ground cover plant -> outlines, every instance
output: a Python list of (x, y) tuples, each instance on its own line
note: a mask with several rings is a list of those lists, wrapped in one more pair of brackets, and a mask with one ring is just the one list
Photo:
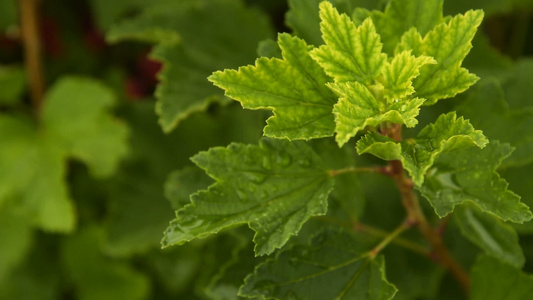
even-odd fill
[(19, 0), (0, 3), (0, 88), (0, 299), (529, 299), (533, 294), (533, 240), (531, 167), (533, 163), (533, 86), (532, 40), (531, 1), (392, 0), (388, 1), (340, 0), (239, 1), (233, 0), (82, 1), (78, 2)]

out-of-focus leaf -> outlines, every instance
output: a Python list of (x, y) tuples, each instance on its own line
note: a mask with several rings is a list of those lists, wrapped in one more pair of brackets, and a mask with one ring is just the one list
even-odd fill
[(115, 100), (113, 92), (102, 84), (92, 79), (72, 77), (60, 79), (48, 92), (42, 114), (42, 118), (44, 125), (44, 130), (73, 157), (79, 159), (87, 164), (92, 174), (97, 177), (103, 177), (110, 176), (116, 169), (121, 158), (125, 156), (128, 150), (127, 141), (129, 132), (127, 127), (108, 113)]
[(122, 298), (131, 299), (145, 299), (148, 294), (149, 288), (149, 281), (145, 276), (134, 269), (123, 261), (115, 260), (104, 256), (100, 249), (103, 231), (95, 227), (90, 227), (82, 230), (65, 240), (61, 248), (62, 259), (69, 278), (74, 284), (79, 299), (84, 300), (103, 299), (101, 300)]
[[(493, 79), (483, 81), (469, 93), (469, 97), (456, 108), (458, 112), (468, 118), (476, 128), (482, 129), (484, 133), (490, 140), (495, 139), (510, 143), (515, 149), (511, 156), (503, 162), (503, 166), (518, 166), (533, 162), (533, 140), (529, 135), (524, 134), (529, 128), (533, 127), (533, 108), (524, 108), (510, 109), (505, 100), (506, 95), (503, 94), (502, 90), (497, 81)], [(527, 97), (525, 93), (519, 97)], [(511, 93), (517, 96), (517, 91)], [(511, 86), (507, 91), (511, 92)]]
[[(16, 103), (20, 101), (23, 92), (26, 84), (25, 74), (24, 70), (20, 67), (16, 66), (0, 66), (0, 91), (2, 91), (0, 94), (0, 105), (11, 105)], [(2, 9), (0, 3), (0, 12)], [(8, 1), (2, 1), (5, 2), (10, 2)], [(1, 15), (0, 18), (1, 21)]]
[(157, 102), (156, 111), (159, 116), (159, 122), (165, 132), (170, 132), (184, 119), (194, 112), (206, 109), (209, 103), (223, 99), (222, 94), (205, 79), (214, 71), (234, 67), (251, 62), (255, 56), (257, 44), (262, 40), (271, 36), (271, 29), (264, 15), (257, 11), (246, 8), (240, 1), (226, 0), (202, 0), (182, 2), (157, 6), (148, 9), (138, 16), (113, 26), (107, 35), (108, 41), (140, 40), (158, 43), (152, 54), (155, 58), (163, 62), (164, 67), (159, 76), (160, 82), (156, 91)]

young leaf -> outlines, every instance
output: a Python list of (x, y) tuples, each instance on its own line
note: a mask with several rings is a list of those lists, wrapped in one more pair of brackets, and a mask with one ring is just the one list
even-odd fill
[(384, 12), (378, 11), (372, 11), (370, 15), (383, 42), (385, 52), (391, 54), (405, 32), (414, 26), (423, 36), (435, 26), (443, 21), (442, 9), (443, 5), (443, 0), (434, 0), (430, 1), (424, 0), (391, 0), (386, 7)]
[(387, 55), (381, 52), (382, 46), (379, 35), (377, 34), (371, 19), (365, 20), (361, 26), (357, 27), (353, 21), (345, 14), (340, 14), (329, 2), (325, 1), (319, 4), (321, 21), (320, 26), (325, 45), (311, 51), (311, 56), (324, 68), (325, 72), (337, 82), (345, 82), (358, 81), (368, 86), (380, 73), (387, 59)]
[(420, 74), (420, 69), (423, 65), (430, 64), (436, 64), (436, 62), (433, 58), (426, 56), (415, 57), (409, 53), (411, 51), (404, 51), (396, 55), (395, 55), (391, 62), (387, 62), (383, 70), (383, 79), (381, 80), (384, 90), (384, 97), (391, 103), (398, 99), (401, 99), (414, 93), (415, 91), (412, 85), (412, 81)]
[[(305, 40), (309, 44), (316, 46), (320, 46), (323, 42), (320, 31), (319, 4), (325, 0), (288, 0), (289, 11), (286, 14), (286, 24), (293, 29), (293, 34)], [(331, 3), (342, 13), (350, 14), (357, 7), (364, 6), (368, 8), (374, 8), (378, 4), (373, 0), (327, 0)]]
[(480, 130), (475, 130), (469, 122), (461, 117), (457, 118), (455, 112), (451, 112), (445, 115), (441, 115), (434, 123), (427, 126), (422, 130), (415, 139), (402, 141), (398, 143), (387, 137), (381, 136), (376, 133), (372, 132), (368, 134), (359, 141), (357, 145), (357, 150), (359, 154), (370, 153), (383, 159), (388, 160), (401, 160), (404, 167), (412, 177), (415, 184), (419, 187), (424, 181), (424, 176), (441, 154), (473, 146), (483, 148), (488, 142)]
[(246, 278), (244, 286), (241, 287), (240, 294), (247, 297), (262, 296), (268, 299), (387, 299), (392, 299), (397, 290), (385, 277), (385, 263), (382, 255), (374, 258), (364, 253), (372, 248), (369, 242), (355, 237), (343, 231), (338, 232), (324, 231), (313, 238), (308, 245), (298, 245), (281, 252), (275, 257), (258, 266), (253, 273)]
[(205, 237), (226, 228), (246, 223), (257, 233), (254, 237), (256, 255), (269, 254), (286, 243), (291, 236), (297, 234), (303, 224), (312, 216), (325, 214), (327, 209), (327, 198), (333, 187), (333, 181), (320, 159), (305, 143), (265, 139), (258, 146), (252, 145), (232, 144), (226, 148), (212, 148), (208, 151), (197, 154), (192, 160), (218, 182), (208, 188), (191, 196), (192, 203), (177, 211), (177, 218), (171, 222), (162, 242), (163, 246), (183, 243), (198, 237)]
[(513, 227), (505, 223), (495, 216), (484, 213), (474, 206), (468, 205), (463, 205), (456, 208), (454, 214), (454, 218), (460, 229), (462, 234), (472, 242), (482, 249), (485, 253), (497, 258), (520, 269), (525, 263), (525, 258), (519, 243), (517, 234)]
[(334, 126), (332, 111), (333, 105), (337, 100), (333, 94), (324, 84), (330, 80), (320, 67), (309, 55), (309, 46), (301, 39), (285, 34), (279, 34), (278, 41), (284, 59), (270, 58), (260, 57), (254, 66), (241, 67), (238, 71), (234, 70), (219, 71), (210, 76), (209, 80), (218, 86), (226, 90), (226, 95), (240, 102), (245, 109), (272, 109), (275, 115), (267, 120), (268, 125), (264, 128), (264, 134), (271, 137), (293, 139), (310, 139), (330, 136), (333, 134)]
[(524, 274), (520, 270), (508, 265), (488, 256), (482, 256), (477, 259), (476, 263), (472, 269), (472, 283), (471, 300), (483, 300), (487, 299), (496, 300), (520, 300), (533, 298), (533, 276)]
[(362, 83), (354, 82), (333, 83), (328, 85), (340, 98), (339, 102), (334, 105), (333, 112), (335, 116), (336, 132), (336, 140), (340, 147), (343, 145), (351, 138), (368, 126), (377, 126), (384, 122), (389, 122), (401, 124), (405, 124), (409, 127), (414, 127), (417, 123), (416, 116), (418, 116), (420, 106), (424, 103), (424, 99), (417, 98), (408, 100), (404, 99), (401, 101), (395, 102), (385, 108)]
[(157, 103), (156, 111), (159, 116), (159, 122), (165, 132), (169, 132), (192, 113), (204, 110), (214, 101), (219, 101), (223, 98), (219, 90), (209, 83), (206, 79), (213, 71), (228, 68), (234, 68), (252, 61), (255, 57), (255, 50), (259, 42), (272, 35), (266, 16), (257, 11), (246, 8), (242, 1), (224, 0), (198, 0), (194, 1), (176, 1), (151, 7), (138, 16), (113, 26), (107, 34), (107, 39), (112, 42), (127, 40), (138, 40), (159, 43), (151, 54), (165, 65), (159, 76), (160, 82), (156, 90)]
[(483, 12), (479, 10), (466, 12), (463, 16), (460, 14), (454, 17), (448, 22), (442, 23), (437, 26), (426, 34), (423, 39), (418, 31), (414, 28), (406, 32), (403, 36), (395, 51), (399, 53), (406, 50), (412, 50), (415, 56), (421, 56), (423, 55), (433, 57), (437, 62), (437, 64), (424, 66), (421, 70), (421, 74), (414, 80), (413, 85), (416, 92), (414, 96), (428, 99), (426, 105), (431, 105), (441, 99), (449, 98), (466, 90), (478, 80), (478, 77), (468, 72), (469, 71), (461, 67), (461, 63), (472, 47), (471, 42), (483, 17)]
[(520, 197), (507, 189), (508, 183), (499, 176), (495, 170), (500, 165), (501, 161), (511, 154), (513, 148), (508, 144), (501, 144), (497, 141), (492, 141), (483, 150), (473, 147), (442, 154), (422, 186), (420, 188), (421, 193), (432, 204), (438, 216), (443, 217), (452, 212), (455, 206), (465, 202), (470, 202), (479, 206), (481, 210), (494, 215), (506, 221), (511, 221), (517, 223), (522, 223), (532, 219), (533, 215), (527, 206), (520, 202)]

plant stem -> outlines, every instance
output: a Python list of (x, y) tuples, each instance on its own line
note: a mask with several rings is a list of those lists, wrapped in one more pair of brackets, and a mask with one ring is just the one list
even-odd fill
[(20, 5), (21, 23), (21, 28), (25, 54), (25, 62), (32, 102), (34, 115), (39, 118), (44, 92), (44, 84), (40, 54), (40, 37), (38, 27), (39, 18), (38, 17), (38, 5), (40, 0), (19, 0)]
[[(407, 223), (416, 226), (422, 234), (428, 241), (432, 247), (431, 257), (442, 266), (451, 272), (455, 278), (468, 295), (470, 288), (470, 279), (468, 274), (464, 269), (452, 256), (443, 242), (441, 234), (430, 225), (422, 210), (417, 196), (414, 191), (414, 183), (404, 172), (402, 161), (396, 160), (389, 162), (390, 172), (390, 176), (394, 179), (401, 194), (402, 203), (407, 212)], [(401, 126), (397, 124), (393, 124), (382, 128), (382, 133), (387, 135), (397, 141), (402, 141)]]
[(402, 170), (393, 177), (401, 193), (403, 204), (408, 214), (408, 222), (411, 222), (416, 225), (424, 237), (428, 240), (432, 247), (432, 256), (437, 262), (450, 271), (468, 295), (470, 288), (470, 280), (469, 276), (462, 266), (453, 258), (444, 243), (441, 236), (428, 222), (419, 204), (418, 198), (414, 192), (412, 181), (407, 177), (403, 171), (402, 165), (400, 161), (391, 161), (391, 166), (393, 170), (401, 169)]

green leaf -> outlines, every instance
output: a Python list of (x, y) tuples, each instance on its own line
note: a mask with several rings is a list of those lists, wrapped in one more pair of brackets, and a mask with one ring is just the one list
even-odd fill
[(276, 41), (272, 39), (268, 39), (264, 40), (259, 43), (257, 51), (259, 56), (262, 57), (274, 58), (283, 59), (283, 58), (280, 47)]
[(486, 214), (482, 212), (474, 206), (463, 205), (455, 209), (454, 218), (458, 225), (463, 235), (479, 247), (486, 253), (520, 269), (525, 264), (525, 258), (519, 243), (517, 234), (513, 227), (503, 222), (498, 218), (492, 215)]
[(26, 83), (25, 73), (22, 67), (18, 66), (0, 66), (0, 89), (2, 92), (0, 95), (0, 105), (12, 105), (20, 101), (23, 93)]
[[(335, 181), (334, 189), (332, 192), (327, 211), (340, 217), (348, 217), (348, 220), (354, 221), (358, 220), (364, 214), (366, 202), (364, 195), (364, 189), (360, 183), (359, 174), (352, 172), (342, 174), (338, 174), (334, 177)], [(315, 139), (311, 145), (317, 154), (321, 157), (328, 169), (333, 170), (338, 170), (346, 168), (355, 167), (356, 164), (352, 146), (348, 146), (340, 148), (332, 139)], [(338, 216), (333, 209), (337, 208)], [(337, 203), (338, 207), (335, 206)]]
[(190, 195), (209, 186), (213, 182), (200, 168), (189, 166), (177, 171), (172, 172), (168, 177), (164, 187), (166, 198), (171, 202), (173, 210), (177, 210), (190, 203)]
[(429, 125), (422, 129), (416, 138), (403, 141), (398, 143), (387, 137), (381, 136), (374, 132), (369, 133), (358, 142), (357, 147), (358, 154), (369, 153), (386, 160), (401, 160), (405, 169), (409, 172), (416, 186), (421, 186), (424, 181), (424, 177), (426, 173), (431, 167), (439, 156), (445, 153), (460, 149), (476, 146), (482, 149), (488, 142), (480, 130), (475, 130), (469, 122), (461, 117), (457, 118), (455, 112), (451, 112), (445, 115), (441, 115), (434, 123)]
[(483, 12), (479, 10), (475, 11), (468, 11), (463, 15), (459, 14), (447, 22), (437, 25), (422, 38), (419, 32), (414, 27), (403, 35), (400, 43), (396, 49), (396, 53), (411, 49), (416, 57), (423, 55), (433, 57), (438, 63), (434, 65), (425, 65), (420, 71), (421, 74), (414, 80), (413, 85), (416, 92), (414, 96), (428, 99), (426, 105), (431, 105), (441, 99), (453, 97), (457, 94), (466, 90), (478, 80), (478, 77), (470, 73), (465, 69), (461, 67), (461, 63), (472, 47), (471, 42), (483, 18)]
[(417, 123), (416, 117), (419, 112), (419, 108), (426, 100), (418, 98), (394, 102), (390, 105), (386, 107), (377, 100), (368, 88), (358, 82), (345, 82), (343, 83), (333, 83), (328, 85), (340, 98), (339, 102), (333, 107), (333, 114), (335, 115), (336, 133), (336, 140), (340, 147), (343, 145), (352, 137), (369, 126), (376, 127), (384, 122), (389, 122), (401, 124), (405, 124), (409, 127), (414, 127)]
[(502, 87), (505, 93), (505, 97), (511, 109), (522, 109), (527, 107), (529, 108), (533, 107), (533, 103), (528, 98), (523, 96), (533, 93), (533, 88), (531, 85), (533, 78), (533, 58), (524, 58), (516, 61), (513, 68), (508, 76), (502, 80)]
[(104, 85), (92, 79), (79, 77), (63, 77), (48, 91), (42, 113), (42, 119), (45, 129), (52, 139), (56, 139), (57, 143), (71, 155), (87, 164), (92, 174), (96, 177), (107, 177), (114, 173), (120, 161), (128, 152), (127, 142), (129, 131), (127, 127), (112, 116), (108, 112), (115, 101), (114, 93)]
[(529, 299), (533, 297), (533, 276), (524, 274), (520, 270), (508, 265), (488, 256), (482, 256), (477, 259), (476, 263), (472, 269), (472, 279), (471, 300), (483, 300), (487, 299), (496, 300), (518, 300)]
[[(232, 247), (231, 259), (225, 262), (219, 270), (219, 271), (211, 280), (206, 289), (206, 293), (212, 300), (228, 300), (248, 299), (250, 298), (239, 297), (238, 292), (240, 287), (244, 282), (244, 278), (254, 270), (255, 266), (262, 262), (264, 259), (253, 256), (253, 246), (249, 237), (249, 235), (239, 234), (233, 234)], [(263, 300), (262, 296), (254, 299)]]
[(205, 79), (214, 71), (229, 68), (234, 68), (252, 61), (255, 57), (257, 43), (272, 36), (271, 29), (265, 15), (256, 10), (246, 8), (242, 1), (226, 0), (202, 0), (198, 1), (179, 1), (163, 5), (156, 5), (146, 10), (140, 15), (112, 27), (106, 38), (112, 42), (128, 40), (139, 40), (159, 43), (153, 50), (152, 56), (162, 62), (164, 66), (159, 76), (160, 82), (155, 93), (157, 100), (156, 112), (159, 116), (159, 122), (165, 132), (169, 132), (192, 113), (205, 110), (214, 101), (224, 101), (222, 94)]
[(0, 198), (0, 205), (12, 199), (20, 207), (29, 221), (47, 231), (69, 232), (74, 229), (75, 221), (74, 207), (67, 190), (64, 180), (66, 171), (65, 164), (67, 152), (37, 133), (30, 122), (5, 115), (0, 115), (0, 136), (2, 136), (2, 147), (0, 147)]
[(329, 79), (320, 67), (309, 55), (309, 46), (301, 39), (285, 34), (279, 34), (278, 41), (284, 60), (262, 57), (257, 60), (255, 66), (248, 66), (242, 67), (238, 70), (228, 70), (215, 72), (209, 78), (214, 84), (226, 90), (226, 95), (240, 102), (245, 109), (266, 109), (273, 110), (274, 116), (268, 119), (264, 134), (271, 137), (293, 139), (308, 139), (332, 136), (334, 128), (334, 124), (332, 112), (333, 106), (337, 99), (325, 84)]
[(439, 23), (443, 22), (442, 10), (443, 4), (443, 0), (434, 0), (430, 1), (424, 0), (391, 0), (386, 7), (384, 12), (378, 11), (372, 11), (370, 15), (383, 42), (383, 48), (386, 53), (392, 54), (396, 46), (405, 32), (414, 27), (423, 35), (424, 35), (432, 29)]
[[(288, 0), (289, 11), (286, 14), (286, 24), (293, 29), (293, 33), (297, 36), (303, 39), (310, 44), (316, 46), (323, 44), (320, 31), (319, 4), (325, 0)], [(379, 1), (371, 0), (327, 0), (330, 2), (342, 13), (351, 14), (353, 10), (357, 7), (375, 8)]]
[(358, 238), (343, 231), (339, 232), (326, 231), (318, 235), (307, 245), (298, 245), (281, 252), (275, 257), (258, 266), (253, 273), (246, 278), (245, 285), (241, 287), (240, 294), (244, 296), (262, 296), (268, 299), (392, 299), (397, 289), (385, 279), (385, 265), (383, 257), (379, 256), (374, 259), (365, 252), (372, 248), (369, 242)]
[(443, 217), (452, 212), (455, 206), (467, 202), (475, 204), (483, 211), (494, 215), (506, 221), (511, 221), (517, 223), (522, 223), (532, 219), (533, 215), (527, 206), (520, 202), (520, 197), (507, 189), (508, 183), (497, 174), (496, 169), (500, 164), (502, 160), (511, 155), (512, 149), (509, 144), (502, 144), (497, 141), (492, 141), (483, 150), (473, 147), (442, 154), (427, 177), (424, 183), (420, 188), (421, 193), (432, 204), (438, 216)]
[(412, 81), (420, 74), (420, 69), (423, 65), (430, 64), (436, 64), (436, 62), (433, 58), (425, 56), (415, 57), (409, 53), (411, 51), (404, 51), (396, 55), (395, 55), (391, 62), (387, 62), (383, 70), (383, 79), (381, 80), (384, 90), (384, 97), (391, 103), (398, 99), (401, 99), (414, 93), (415, 91), (412, 85)]
[(148, 279), (123, 261), (110, 259), (104, 256), (99, 249), (103, 233), (101, 229), (94, 227), (90, 227), (80, 231), (75, 235), (65, 240), (61, 248), (61, 257), (65, 266), (68, 275), (73, 282), (79, 299), (83, 300), (102, 299), (102, 300), (123, 298), (130, 299), (144, 299), (148, 296), (149, 284)]
[(489, 79), (481, 81), (479, 85), (475, 87), (469, 95), (468, 99), (458, 106), (457, 110), (469, 118), (476, 127), (483, 128), (484, 133), (491, 139), (497, 139), (511, 144), (516, 149), (510, 157), (502, 164), (505, 166), (518, 166), (533, 162), (533, 140), (530, 135), (525, 134), (524, 128), (529, 128), (533, 126), (533, 109), (522, 107), (514, 109), (510, 109), (508, 104), (501, 88), (497, 81)]
[[(0, 280), (0, 299), (5, 300), (15, 299), (20, 300), (54, 300), (61, 299), (64, 294), (64, 279), (61, 267), (57, 260), (58, 255), (56, 242), (48, 237), (40, 240), (39, 246), (30, 248), (31, 252), (26, 255), (26, 259), (14, 270), (4, 280)], [(53, 245), (54, 250), (49, 249), (49, 245)]]
[(264, 139), (259, 146), (252, 145), (232, 144), (226, 148), (217, 147), (198, 154), (192, 158), (197, 165), (206, 170), (211, 177), (218, 181), (207, 190), (201, 191), (191, 196), (192, 203), (177, 212), (177, 218), (173, 220), (166, 231), (162, 244), (166, 246), (184, 243), (198, 237), (205, 237), (226, 228), (246, 223), (257, 233), (254, 237), (256, 255), (262, 255), (271, 253), (285, 244), (291, 236), (297, 234), (301, 227), (310, 217), (325, 214), (327, 209), (327, 198), (333, 187), (333, 180), (317, 155), (305, 143)]
[(32, 232), (31, 223), (26, 220), (24, 215), (18, 215), (14, 212), (17, 210), (3, 207), (0, 211), (0, 240), (2, 241), (0, 244), (0, 268), (0, 282), (2, 282), (9, 276), (13, 269), (19, 265), (26, 255), (32, 243)]
[(387, 59), (387, 55), (381, 52), (382, 48), (380, 37), (377, 33), (371, 19), (365, 20), (361, 26), (357, 27), (353, 21), (346, 14), (341, 14), (328, 2), (325, 1), (320, 4), (320, 17), (321, 21), (320, 26), (325, 45), (311, 51), (311, 56), (324, 68), (325, 72), (337, 82), (345, 82), (358, 81), (368, 86), (381, 72)]
[(2, 32), (7, 31), (7, 29), (11, 26), (15, 26), (17, 23), (17, 16), (18, 12), (16, 2), (14, 1), (0, 1), (0, 31)]

